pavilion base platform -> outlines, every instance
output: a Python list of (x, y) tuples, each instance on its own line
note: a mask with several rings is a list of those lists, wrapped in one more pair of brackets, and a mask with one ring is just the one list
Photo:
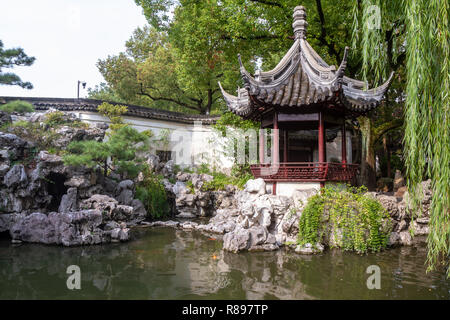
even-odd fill
[[(292, 197), (295, 192), (315, 189), (315, 190), (319, 191), (321, 187), (321, 183), (319, 182), (270, 182), (266, 183), (266, 193), (290, 197)], [(348, 184), (344, 182), (325, 182), (324, 185), (326, 187), (331, 187), (336, 188), (340, 190), (345, 190)]]

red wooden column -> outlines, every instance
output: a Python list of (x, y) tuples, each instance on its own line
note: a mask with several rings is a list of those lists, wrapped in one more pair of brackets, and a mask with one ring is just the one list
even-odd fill
[[(325, 153), (325, 130), (324, 126), (323, 111), (319, 112), (319, 117), (318, 138), (318, 143), (319, 163), (319, 168), (323, 169), (322, 164), (322, 163), (326, 162)], [(321, 187), (324, 187), (324, 182), (321, 182)]]
[[(278, 120), (278, 116), (276, 112), (274, 112), (273, 127), (273, 138), (272, 145), (273, 143), (272, 156), (272, 165), (278, 166), (279, 164), (279, 133)], [(276, 195), (276, 182), (274, 182), (273, 185), (273, 194)]]
[(342, 132), (341, 139), (342, 139), (341, 148), (342, 149), (341, 151), (342, 157), (341, 155), (342, 160), (342, 164), (346, 164), (347, 162), (346, 137), (346, 133), (345, 118), (344, 121), (342, 128)]
[(259, 133), (259, 163), (262, 164), (265, 162), (265, 139), (264, 130), (262, 126), (261, 126)]
[(321, 112), (319, 112), (319, 117), (318, 140), (318, 144), (319, 162), (322, 162), (320, 163), (326, 162), (325, 155), (325, 145), (324, 124), (323, 113)]
[(273, 156), (272, 154), (273, 163), (278, 164), (279, 162), (279, 136), (278, 117), (276, 112), (274, 113), (273, 128), (274, 129), (273, 136)]
[(283, 153), (283, 162), (288, 162), (288, 132), (287, 130), (283, 130), (283, 148), (284, 146)]

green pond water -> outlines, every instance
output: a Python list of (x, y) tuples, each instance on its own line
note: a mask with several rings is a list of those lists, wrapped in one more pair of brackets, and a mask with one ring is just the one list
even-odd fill
[[(60, 246), (49, 246), (34, 244), (12, 245), (7, 238), (0, 241), (0, 299), (446, 299), (450, 299), (450, 284), (443, 271), (425, 274), (426, 247), (417, 248), (403, 247), (363, 256), (337, 250), (327, 250), (322, 255), (308, 256), (298, 255), (291, 251), (259, 252), (233, 254), (222, 250), (222, 242), (214, 236), (209, 237), (194, 231), (184, 231), (167, 228), (142, 228), (134, 230), (134, 241), (97, 246), (65, 248)], [(67, 290), (66, 282), (69, 275), (66, 271), (69, 265), (79, 265), (81, 272), (81, 290)], [(368, 289), (366, 283), (368, 276), (366, 270), (369, 265), (379, 265), (381, 272), (381, 289)]]

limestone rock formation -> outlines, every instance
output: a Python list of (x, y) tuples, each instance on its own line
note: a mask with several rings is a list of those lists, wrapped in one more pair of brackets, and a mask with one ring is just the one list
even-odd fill
[(178, 218), (185, 218), (204, 217), (213, 215), (217, 209), (234, 207), (235, 201), (233, 200), (234, 196), (235, 187), (227, 185), (226, 190), (214, 191), (205, 190), (203, 187), (205, 183), (212, 181), (213, 177), (207, 174), (188, 173), (184, 172), (178, 172), (176, 175), (176, 181), (174, 184), (170, 183), (168, 179), (164, 179), (163, 182), (170, 198), (172, 196), (175, 206), (175, 210)]
[[(409, 205), (409, 195), (407, 191), (404, 192), (403, 197), (392, 196), (381, 193), (371, 193), (382, 205), (389, 213), (393, 222), (392, 232), (389, 241), (390, 245), (412, 245), (415, 243), (424, 242), (425, 238), (420, 236), (428, 235), (428, 227), (430, 208), (432, 196), (431, 189), (431, 180), (421, 182), (422, 194), (421, 212), (412, 216), (412, 211)], [(412, 237), (410, 231), (414, 233), (415, 237)]]
[(250, 193), (265, 194), (266, 192), (266, 184), (264, 180), (265, 179), (259, 178), (251, 180), (250, 180), (246, 182), (245, 188), (244, 190)]
[(405, 181), (402, 175), (400, 170), (396, 170), (394, 179), (393, 184), (393, 186), (394, 192), (398, 191), (398, 189), (405, 186)]
[[(224, 249), (229, 251), (236, 252), (244, 250), (252, 251), (265, 250), (274, 250), (279, 248), (287, 237), (289, 232), (296, 232), (288, 228), (288, 233), (284, 233), (282, 226), (283, 219), (293, 207), (293, 202), (291, 198), (266, 194), (264, 181), (249, 180), (244, 191), (228, 185), (224, 191), (201, 191), (200, 189), (204, 182), (210, 180), (212, 176), (184, 173), (179, 173), (177, 177), (178, 181), (174, 184), (167, 183), (166, 189), (174, 193), (178, 212), (178, 218), (201, 216), (199, 208), (205, 210), (213, 210), (213, 215), (206, 225), (189, 222), (175, 223), (156, 222), (151, 226), (170, 226), (185, 229), (193, 229), (209, 233), (223, 234)], [(187, 181), (192, 181), (192, 189), (187, 187)]]
[(11, 123), (12, 121), (10, 114), (4, 111), (0, 111), (0, 126), (2, 126), (6, 124)]
[[(309, 198), (317, 193), (317, 189), (297, 190), (290, 198), (263, 193), (263, 189), (260, 182), (251, 179), (244, 190), (237, 190), (230, 186), (226, 196), (219, 193), (212, 197), (213, 216), (204, 224), (188, 221), (152, 222), (149, 226), (163, 226), (179, 228), (186, 230), (196, 230), (207, 233), (213, 233), (223, 236), (223, 247), (226, 251), (237, 252), (242, 251), (275, 250), (282, 246), (286, 245), (299, 254), (314, 254), (322, 252), (326, 246), (336, 246), (335, 241), (340, 239), (340, 229), (333, 229), (324, 239), (323, 243), (308, 243), (301, 246), (296, 244), (299, 230), (298, 223), (304, 208)], [(388, 218), (381, 226), (386, 233), (391, 231), (389, 245), (413, 245), (423, 239), (419, 237), (412, 237), (409, 230), (413, 227), (416, 235), (423, 235), (428, 233), (428, 212), (431, 199), (430, 180), (422, 183), (424, 194), (422, 205), (424, 210), (421, 216), (413, 221), (407, 208), (407, 193), (403, 199), (388, 194), (380, 193), (368, 193), (379, 200), (383, 207), (389, 212), (392, 222), (392, 230), (385, 229), (391, 226)], [(166, 181), (166, 188), (174, 192), (178, 210), (186, 210), (178, 218), (190, 218), (198, 216), (196, 203), (199, 192), (194, 187), (191, 191), (186, 184), (192, 179), (191, 174), (180, 172), (177, 176), (178, 181), (173, 185)], [(222, 206), (229, 198), (230, 205)], [(200, 180), (195, 180), (197, 186), (201, 185)]]
[[(34, 144), (24, 140), (13, 134), (0, 132), (0, 232), (8, 231), (14, 241), (38, 242), (48, 244), (60, 244), (68, 246), (103, 243), (113, 241), (125, 241), (129, 239), (129, 226), (138, 224), (146, 218), (147, 213), (142, 203), (134, 197), (134, 182), (130, 180), (116, 182), (112, 179), (103, 177), (102, 173), (96, 170), (82, 167), (65, 166), (61, 157), (43, 150), (36, 154)], [(58, 129), (58, 138), (53, 142), (55, 146), (63, 147), (72, 141), (89, 139), (102, 140), (108, 125), (99, 124), (94, 126), (62, 127)], [(41, 122), (45, 120), (46, 113), (35, 113), (28, 116), (27, 121)], [(75, 116), (65, 113), (63, 115), (65, 121), (72, 121)]]

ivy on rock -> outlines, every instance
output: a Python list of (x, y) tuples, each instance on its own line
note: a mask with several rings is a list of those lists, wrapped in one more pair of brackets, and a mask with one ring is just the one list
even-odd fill
[(347, 190), (339, 190), (335, 188), (326, 187), (321, 190), (321, 192), (309, 198), (308, 202), (302, 213), (299, 223), (298, 244), (303, 245), (309, 243), (313, 244), (318, 243), (325, 243), (332, 247), (338, 247), (343, 249), (360, 253), (365, 253), (369, 251), (376, 252), (386, 248), (391, 228), (391, 224), (390, 217), (387, 211), (382, 207), (381, 203), (366, 193), (367, 190), (363, 187), (359, 188), (347, 187)]

